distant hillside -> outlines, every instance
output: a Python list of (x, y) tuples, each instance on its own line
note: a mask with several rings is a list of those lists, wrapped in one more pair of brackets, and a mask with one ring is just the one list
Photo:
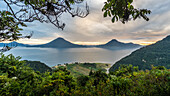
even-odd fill
[(89, 75), (90, 70), (92, 69), (92, 71), (102, 70), (102, 71), (106, 72), (107, 70), (105, 69), (110, 68), (110, 66), (111, 64), (97, 63), (75, 63), (73, 64), (68, 64), (65, 66), (56, 66), (53, 68), (57, 67), (55, 68), (60, 67), (66, 67), (68, 71), (70, 71), (73, 76), (77, 77), (78, 76), (85, 75)]
[(120, 42), (115, 39), (114, 39), (107, 43), (102, 45), (82, 45), (74, 44), (62, 38), (58, 38), (46, 44), (38, 45), (30, 46), (33, 47), (41, 47), (56, 48), (80, 48), (93, 47), (106, 48), (110, 49), (114, 49), (125, 48), (123, 49), (130, 48), (136, 48), (141, 47), (141, 45), (130, 43), (124, 43)]
[(7, 45), (11, 46), (11, 44), (16, 45), (22, 47), (35, 47), (50, 48), (83, 48), (96, 47), (100, 48), (113, 49), (117, 49), (124, 48), (122, 49), (135, 48), (140, 48), (141, 46), (141, 45), (130, 43), (124, 43), (120, 42), (115, 39), (112, 40), (105, 44), (101, 45), (82, 45), (74, 44), (62, 38), (58, 38), (50, 42), (45, 44), (35, 45), (24, 44), (15, 42), (9, 43), (0, 43), (0, 47), (4, 47), (2, 46)]
[(120, 42), (115, 39), (112, 39), (112, 40), (105, 44), (96, 46), (97, 47), (110, 49), (114, 49), (125, 48), (137, 48), (141, 47), (141, 45), (130, 43), (124, 43)]
[(109, 71), (113, 71), (117, 69), (120, 65), (124, 64), (125, 65), (131, 64), (135, 66), (139, 66), (139, 69), (151, 69), (151, 65), (157, 66), (161, 65), (159, 66), (164, 66), (169, 69), (170, 67), (170, 35), (168, 36), (162, 40), (157, 42), (157, 43), (141, 48), (135, 51), (128, 56), (115, 63), (110, 69)]
[(86, 46), (74, 44), (62, 38), (58, 38), (46, 44), (38, 45), (30, 46), (33, 47), (42, 47), (55, 48), (73, 48), (86, 47)]
[(52, 71), (52, 69), (50, 67), (43, 63), (39, 61), (33, 61), (23, 60), (27, 63), (25, 64), (28, 65), (30, 67), (35, 71), (39, 71), (41, 73), (45, 73), (47, 71)]
[(31, 45), (25, 44), (24, 44), (13, 41), (14, 42), (8, 43), (0, 43), (0, 47), (2, 47), (6, 45), (11, 46), (15, 46), (26, 47)]

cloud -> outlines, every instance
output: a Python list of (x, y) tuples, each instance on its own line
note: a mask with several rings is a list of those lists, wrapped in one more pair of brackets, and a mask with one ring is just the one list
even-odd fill
[(117, 39), (120, 41), (124, 42), (145, 43), (149, 42), (150, 43), (155, 42), (165, 37), (170, 34), (170, 18), (169, 20), (170, 14), (170, 8), (169, 3), (170, 5), (170, 0), (135, 0), (134, 1), (133, 5), (137, 8), (146, 8), (151, 10), (152, 11), (151, 15), (148, 15), (150, 19), (148, 22), (142, 19), (138, 19), (134, 21), (133, 20), (126, 23), (127, 24), (122, 24), (120, 21), (115, 23), (112, 23), (110, 18), (109, 17), (105, 18), (103, 16), (102, 8), (106, 0), (87, 0), (88, 5), (89, 3), (90, 9), (90, 14), (85, 18), (80, 18), (76, 17), (72, 18), (69, 14), (63, 14), (60, 19), (62, 22), (66, 23), (66, 28), (62, 31), (63, 30), (57, 28), (53, 25), (48, 23), (42, 23), (38, 22), (28, 23), (28, 28), (24, 28), (24, 33), (32, 31), (34, 31), (34, 34), (33, 39), (35, 39), (39, 40), (43, 42), (43, 40), (45, 41), (49, 40), (50, 41), (58, 37), (62, 37), (73, 42), (99, 42), (103, 43), (111, 40), (112, 39)]

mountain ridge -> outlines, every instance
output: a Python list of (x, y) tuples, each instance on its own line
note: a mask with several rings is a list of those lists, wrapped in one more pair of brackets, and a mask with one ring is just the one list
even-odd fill
[(141, 47), (141, 45), (132, 43), (124, 43), (119, 41), (115, 39), (112, 39), (112, 40), (106, 43), (107, 44), (97, 45), (97, 47), (109, 49), (115, 49), (118, 48), (116, 49), (123, 48), (137, 48)]
[[(118, 40), (114, 39), (111, 40), (105, 44), (97, 45), (82, 45), (71, 43), (70, 41), (63, 39), (65, 38), (58, 37), (60, 38), (57, 38), (45, 44), (33, 45), (18, 43), (14, 41), (13, 43), (17, 44), (18, 46), (25, 47), (41, 47), (45, 48), (43, 47), (48, 48), (85, 48), (89, 47), (87, 48), (92, 47), (102, 48), (111, 49), (126, 48), (135, 48), (140, 47), (142, 46), (138, 44), (128, 43), (119, 42)], [(5, 45), (3, 44), (11, 44), (9, 43), (0, 43), (1, 48), (3, 46)]]
[(140, 70), (144, 70), (149, 69), (149, 70), (151, 69), (151, 65), (156, 66), (165, 66), (166, 68), (170, 68), (170, 58), (169, 60), (170, 56), (170, 35), (168, 36), (163, 39), (159, 41), (154, 44), (143, 47), (133, 52), (129, 55), (116, 62), (110, 69), (109, 71), (112, 72), (110, 71), (114, 71), (120, 67), (122, 65), (127, 65), (132, 64), (134, 66), (138, 66)]
[(8, 43), (0, 43), (0, 47), (4, 47), (6, 45), (10, 46), (8, 47), (13, 46), (18, 46), (22, 47), (31, 46), (28, 44), (19, 43), (15, 41)]
[(80, 45), (74, 44), (68, 41), (63, 38), (59, 37), (59, 38), (53, 40), (48, 43), (44, 44), (36, 45), (30, 46), (33, 47), (43, 47), (56, 48), (73, 48), (82, 47), (86, 47), (84, 45)]

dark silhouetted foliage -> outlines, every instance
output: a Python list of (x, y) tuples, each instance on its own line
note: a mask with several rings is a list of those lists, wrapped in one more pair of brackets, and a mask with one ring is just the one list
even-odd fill
[(105, 3), (104, 7), (103, 7), (102, 11), (104, 11), (104, 17), (108, 17), (106, 16), (112, 17), (112, 20), (111, 20), (113, 23), (120, 20), (124, 25), (125, 23), (126, 22), (132, 20), (130, 19), (136, 20), (138, 18), (142, 18), (147, 21), (149, 21), (149, 19), (146, 15), (146, 14), (150, 14), (151, 12), (150, 10), (146, 9), (142, 9), (134, 8), (133, 4), (131, 4), (135, 1), (131, 0), (107, 0)]

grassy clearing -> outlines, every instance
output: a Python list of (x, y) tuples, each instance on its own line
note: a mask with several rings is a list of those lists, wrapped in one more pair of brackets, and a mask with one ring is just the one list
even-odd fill
[(106, 72), (107, 70), (106, 69), (111, 67), (111, 64), (101, 63), (72, 63), (74, 64), (69, 64), (66, 66), (64, 67), (68, 68), (66, 69), (70, 71), (72, 75), (76, 77), (82, 75), (88, 75), (91, 69), (92, 69), (92, 71), (102, 70), (102, 71)]

